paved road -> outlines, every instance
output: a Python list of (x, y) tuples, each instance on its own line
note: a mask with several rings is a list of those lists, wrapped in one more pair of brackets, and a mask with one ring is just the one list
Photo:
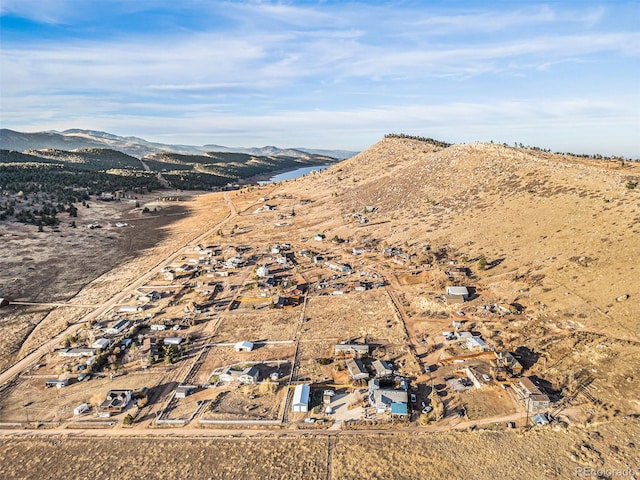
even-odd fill
[(183, 254), (184, 248), (199, 243), (212, 234), (222, 226), (237, 216), (237, 210), (226, 191), (223, 198), (231, 211), (225, 219), (209, 228), (203, 233), (185, 244), (167, 257), (161, 260), (148, 271), (133, 281), (121, 291), (100, 305), (94, 310), (86, 315), (53, 338), (11, 366), (0, 374), (0, 386), (8, 382), (35, 363), (44, 355), (59, 346), (66, 336), (75, 334), (86, 323), (101, 316), (127, 297), (131, 291), (143, 285), (160, 272), (161, 268)]

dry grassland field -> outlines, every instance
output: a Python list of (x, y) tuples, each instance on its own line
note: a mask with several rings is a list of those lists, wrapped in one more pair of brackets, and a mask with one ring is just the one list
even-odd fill
[[(2, 294), (13, 300), (69, 303), (75, 306), (13, 305), (0, 309), (0, 373), (25, 356), (10, 372), (18, 379), (0, 391), (0, 459), (3, 478), (323, 478), (334, 479), (493, 478), (573, 478), (581, 467), (639, 473), (640, 285), (638, 278), (640, 208), (640, 164), (598, 161), (490, 144), (439, 146), (414, 139), (386, 138), (365, 151), (326, 170), (280, 184), (249, 186), (230, 193), (184, 194), (180, 202), (165, 202), (148, 195), (139, 204), (94, 202), (81, 212), (75, 229), (63, 224), (55, 231), (35, 232), (35, 228), (0, 224)], [(371, 377), (375, 359), (385, 360), (404, 379), (382, 380), (378, 385), (410, 398), (400, 421), (369, 400), (364, 378), (352, 381), (346, 360), (356, 352), (334, 354), (335, 345), (344, 342), (367, 343), (371, 349), (360, 360)], [(114, 424), (99, 430), (78, 430), (72, 409), (84, 401), (95, 405), (112, 388), (139, 390), (144, 386), (153, 392), (130, 426), (123, 425), (125, 413), (114, 416)], [(90, 345), (120, 315), (136, 321), (135, 331), (110, 336), (116, 345), (130, 335), (136, 346), (111, 349), (105, 368), (89, 382), (76, 382), (79, 360), (58, 356), (60, 348)], [(291, 412), (291, 391), (299, 383), (310, 383), (315, 407), (329, 387), (359, 404), (325, 415), (321, 425), (308, 419), (317, 413)], [(516, 395), (520, 373), (498, 363), (501, 352), (509, 352), (546, 401), (552, 424), (533, 427), (526, 402)], [(209, 389), (230, 366), (252, 367), (259, 368), (258, 384), (221, 383)], [(155, 289), (168, 293), (137, 312), (120, 313), (121, 306), (136, 306), (142, 293)], [(200, 424), (199, 420), (273, 420), (286, 419), (276, 426)], [(200, 386), (192, 395), (168, 402), (179, 384)], [(72, 373), (70, 386), (46, 389), (45, 380)], [(158, 339), (157, 358), (140, 352), (146, 336)], [(169, 427), (154, 421), (168, 403), (163, 419), (194, 419), (184, 425)], [(447, 286), (468, 287), (466, 296), (444, 296)], [(253, 351), (234, 351), (235, 342), (254, 341)], [(169, 271), (185, 264), (198, 266), (174, 277)], [(273, 309), (280, 298), (302, 302)], [(162, 345), (168, 337), (180, 337), (180, 346)], [(215, 246), (218, 253), (202, 254), (199, 245)], [(286, 259), (273, 246), (289, 244)], [(262, 265), (269, 267), (268, 279), (257, 276)], [(373, 420), (345, 426), (346, 418)], [(80, 420), (101, 421), (92, 411)], [(261, 382), (279, 369), (279, 380)], [(86, 229), (89, 222), (102, 223), (102, 229)], [(143, 215), (144, 205), (157, 212)]]
[(329, 338), (344, 341), (355, 338), (399, 343), (406, 341), (402, 324), (383, 289), (364, 292), (360, 292), (347, 295), (319, 297), (311, 297), (308, 302), (306, 313), (307, 319), (301, 329), (301, 339), (320, 339)]
[(300, 314), (298, 309), (289, 310), (267, 309), (261, 313), (245, 312), (231, 312), (224, 314), (215, 334), (213, 341), (217, 343), (227, 342), (234, 343), (244, 340), (249, 340), (253, 342), (262, 341), (280, 341), (293, 340)]
[(219, 420), (277, 420), (280, 415), (281, 408), (286, 396), (286, 388), (280, 388), (273, 392), (268, 392), (262, 389), (257, 385), (243, 385), (245, 386), (227, 388), (217, 393), (216, 397), (212, 402), (210, 407), (202, 416), (203, 419)]
[[(378, 433), (370, 435), (364, 432), (334, 437), (304, 435), (300, 437), (217, 439), (198, 439), (196, 431), (188, 438), (102, 438), (94, 436), (60, 437), (17, 436), (0, 440), (0, 458), (5, 479), (41, 478), (52, 479), (67, 477), (82, 479), (106, 478), (135, 479), (148, 478), (161, 470), (163, 478), (194, 478), (297, 479), (301, 478), (380, 479), (448, 478), (455, 479), (482, 478), (526, 478), (545, 480), (551, 478), (575, 478), (579, 469), (638, 470), (637, 446), (640, 430), (637, 424), (614, 422), (584, 428), (575, 426), (567, 430), (493, 431), (422, 433)], [(169, 454), (170, 460), (158, 461)], [(15, 463), (17, 457), (23, 458), (23, 462)]]

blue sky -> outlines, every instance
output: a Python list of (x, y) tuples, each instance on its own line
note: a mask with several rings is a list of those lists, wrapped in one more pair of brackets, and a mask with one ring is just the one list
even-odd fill
[(640, 157), (640, 3), (636, 1), (569, 1), (544, 3), (521, 1), (313, 1), (101, 0), (1, 0), (0, 5), (0, 126), (22, 131), (61, 130), (69, 128), (95, 129), (163, 142), (197, 144), (363, 149), (390, 132), (428, 136), (456, 143), (477, 141), (518, 142), (556, 150)]

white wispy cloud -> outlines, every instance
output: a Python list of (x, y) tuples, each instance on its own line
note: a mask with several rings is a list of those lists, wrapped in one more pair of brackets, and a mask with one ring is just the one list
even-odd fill
[[(453, 8), (447, 3), (393, 2), (372, 6), (363, 3), (229, 2), (186, 0), (176, 9), (169, 0), (94, 2), (75, 0), (2, 0), (0, 12), (43, 22), (61, 36), (22, 36), (15, 40), (4, 34), (0, 54), (0, 84), (3, 127), (53, 128), (86, 127), (133, 134), (181, 135), (185, 138), (203, 138), (214, 131), (247, 144), (269, 136), (269, 143), (359, 148), (389, 131), (459, 131), (480, 136), (492, 131), (520, 133), (525, 126), (549, 133), (549, 124), (560, 130), (579, 125), (587, 131), (605, 131), (608, 125), (617, 125), (630, 134), (638, 124), (639, 94), (626, 79), (639, 73), (640, 31), (622, 18), (613, 3), (576, 10), (555, 4), (513, 4), (486, 9)], [(574, 94), (569, 85), (576, 80), (566, 73), (573, 67), (581, 69), (582, 92)], [(136, 28), (121, 29), (111, 19), (134, 14)], [(604, 68), (618, 81), (612, 98), (599, 71)], [(544, 80), (553, 89), (553, 102), (538, 91), (537, 80)], [(136, 21), (159, 9), (163, 12), (148, 25)], [(493, 83), (500, 84), (500, 91), (486, 92)], [(90, 35), (92, 30), (102, 33), (98, 38)], [(126, 126), (135, 126), (135, 131), (125, 132)], [(323, 142), (312, 145), (306, 139)]]

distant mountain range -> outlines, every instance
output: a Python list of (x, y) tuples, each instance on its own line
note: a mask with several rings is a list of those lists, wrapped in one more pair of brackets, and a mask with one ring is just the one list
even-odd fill
[(229, 147), (211, 144), (199, 146), (150, 142), (141, 138), (131, 136), (125, 137), (99, 131), (76, 129), (70, 129), (62, 132), (52, 131), (28, 133), (14, 131), (7, 129), (0, 129), (0, 149), (23, 152), (29, 150), (37, 150), (50, 148), (69, 151), (77, 149), (106, 148), (119, 151), (138, 158), (155, 153), (168, 152), (187, 155), (199, 155), (209, 152), (221, 152), (242, 153), (259, 156), (284, 156), (305, 159), (312, 155), (321, 155), (341, 160), (354, 155), (358, 152), (342, 150), (324, 150), (300, 148), (290, 148), (284, 149), (273, 146), (247, 148), (241, 147)]

